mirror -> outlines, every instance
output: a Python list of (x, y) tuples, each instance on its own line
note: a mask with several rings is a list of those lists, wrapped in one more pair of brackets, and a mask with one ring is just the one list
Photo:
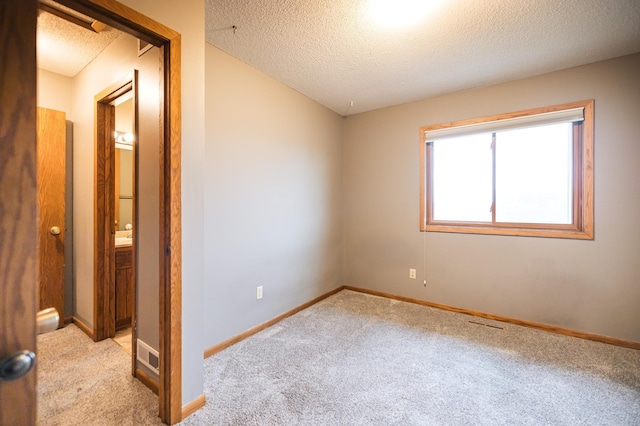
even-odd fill
[(114, 135), (116, 148), (115, 165), (116, 180), (115, 185), (115, 205), (116, 227), (116, 231), (132, 231), (133, 215), (134, 193), (133, 189), (134, 173), (134, 167), (133, 150), (134, 138), (133, 119), (134, 115), (133, 106), (133, 99), (130, 92), (117, 100), (115, 107), (115, 121), (116, 131)]

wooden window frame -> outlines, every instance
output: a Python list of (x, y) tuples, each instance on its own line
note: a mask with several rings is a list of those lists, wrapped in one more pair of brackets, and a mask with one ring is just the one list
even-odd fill
[[(594, 100), (588, 100), (552, 106), (434, 125), (420, 127), (420, 230), (424, 232), (436, 232), (502, 235), (594, 240), (594, 171)], [(432, 157), (430, 145), (426, 139), (425, 132), (443, 129), (541, 114), (565, 110), (574, 108), (584, 108), (584, 121), (573, 124), (574, 159), (573, 164), (573, 219), (571, 224), (505, 223), (495, 221), (495, 204), (492, 205), (492, 222), (462, 222), (433, 220), (432, 195)], [(495, 170), (494, 171), (493, 203), (495, 203)], [(495, 158), (492, 166), (495, 168)]]

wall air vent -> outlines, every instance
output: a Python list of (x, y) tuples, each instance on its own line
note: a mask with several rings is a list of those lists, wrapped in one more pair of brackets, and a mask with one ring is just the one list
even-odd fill
[(468, 322), (472, 324), (477, 325), (489, 327), (495, 329), (503, 330), (504, 328), (504, 327), (483, 323), (469, 320)]
[(158, 352), (142, 341), (138, 339), (137, 342), (137, 360), (155, 373), (159, 375), (159, 356)]

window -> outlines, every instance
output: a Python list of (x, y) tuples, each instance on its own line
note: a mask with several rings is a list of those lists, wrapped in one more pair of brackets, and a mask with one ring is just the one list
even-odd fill
[(594, 101), (587, 101), (431, 126), (421, 127), (421, 167), (420, 210), (422, 231), (531, 236), (584, 239), (593, 239), (593, 119)]

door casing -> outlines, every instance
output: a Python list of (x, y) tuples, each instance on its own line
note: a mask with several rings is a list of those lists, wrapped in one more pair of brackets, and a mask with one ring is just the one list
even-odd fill
[[(96, 145), (95, 149), (94, 186), (95, 195), (94, 202), (94, 322), (93, 339), (97, 341), (115, 336), (116, 326), (115, 318), (116, 300), (115, 284), (116, 278), (116, 266), (114, 236), (115, 232), (114, 224), (117, 217), (116, 202), (116, 188), (118, 184), (117, 169), (115, 158), (117, 154), (113, 138), (115, 127), (115, 104), (121, 96), (131, 92), (134, 105), (135, 117), (133, 125), (134, 140), (139, 141), (137, 113), (138, 107), (138, 73), (135, 69), (132, 77), (107, 88), (95, 96)], [(137, 285), (133, 285), (134, 308), (131, 321), (132, 327), (132, 342), (136, 342), (137, 338), (136, 318), (137, 314)], [(132, 343), (132, 375), (136, 376), (137, 345)], [(138, 223), (136, 204), (134, 202), (132, 215), (134, 220), (133, 233), (137, 233)], [(137, 245), (135, 245), (132, 254), (133, 275), (136, 276)], [(137, 170), (133, 186), (134, 195), (136, 194), (137, 180)], [(137, 158), (137, 141), (134, 148), (134, 158)], [(134, 235), (133, 242), (138, 239)]]
[(58, 0), (59, 3), (158, 47), (160, 52), (160, 69), (163, 87), (160, 99), (162, 104), (160, 119), (160, 154), (159, 163), (161, 180), (160, 185), (160, 249), (159, 258), (160, 262), (159, 351), (160, 364), (159, 403), (160, 418), (166, 423), (174, 424), (182, 420), (182, 374), (181, 325), (182, 309), (181, 290), (182, 246), (181, 223), (181, 36), (177, 32), (114, 0)]
[[(96, 134), (95, 138), (94, 185), (95, 194), (94, 199), (94, 321), (93, 340), (98, 341), (115, 336), (115, 244), (114, 240), (115, 232), (115, 187), (116, 183), (115, 168), (115, 147), (113, 135), (115, 128), (115, 108), (114, 103), (117, 99), (130, 91), (134, 92), (133, 98), (135, 103), (137, 99), (135, 76), (127, 81), (114, 84), (95, 96), (95, 122)], [(137, 223), (135, 223), (134, 230), (137, 230)], [(133, 262), (135, 266), (135, 257)]]

